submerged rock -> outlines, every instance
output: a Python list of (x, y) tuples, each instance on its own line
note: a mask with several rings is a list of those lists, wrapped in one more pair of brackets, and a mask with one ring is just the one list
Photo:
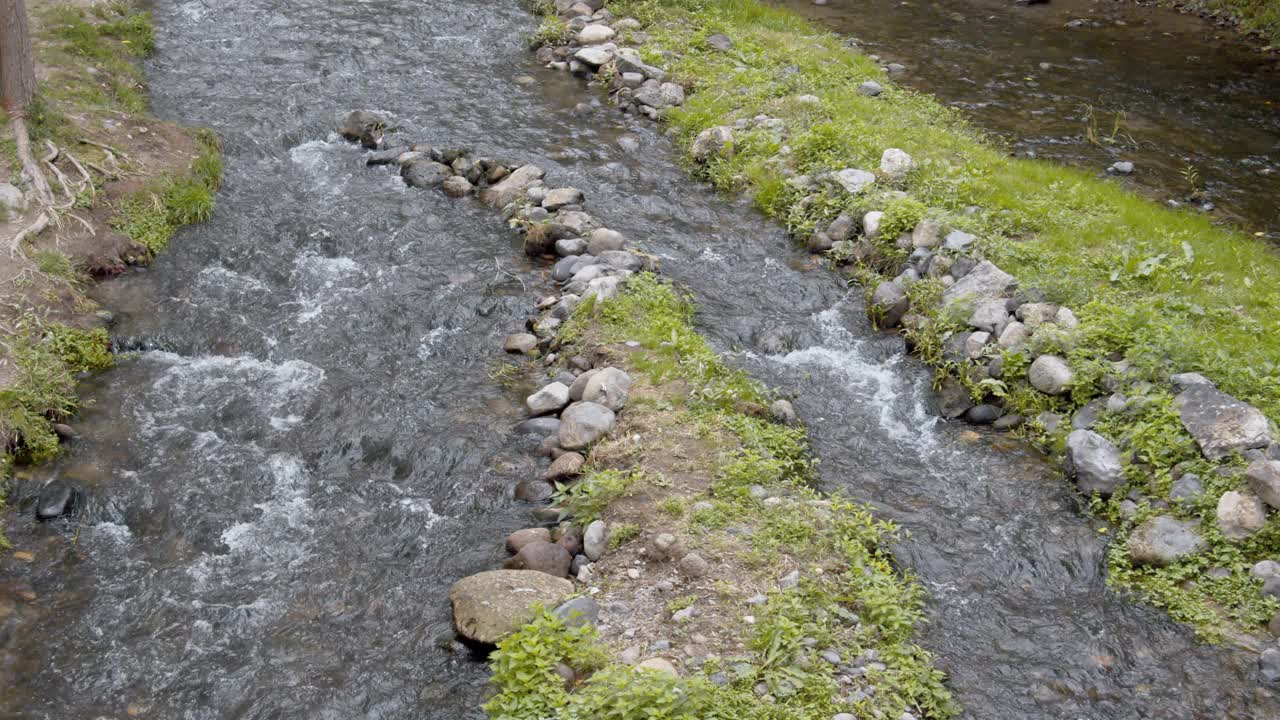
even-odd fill
[(365, 148), (378, 148), (388, 124), (385, 118), (375, 113), (362, 110), (358, 110), (350, 113), (339, 126), (338, 131), (343, 138), (350, 141), (361, 143)]
[(1161, 515), (1148, 519), (1135, 529), (1128, 541), (1127, 547), (1131, 560), (1136, 564), (1146, 564), (1164, 567), (1175, 562), (1202, 549), (1206, 544), (1193, 522), (1181, 521), (1166, 515)]
[(573, 582), (532, 570), (496, 570), (479, 573), (459, 580), (450, 587), (449, 596), (453, 611), (455, 628), (462, 636), (477, 642), (492, 644), (533, 619), (535, 606), (549, 607), (558, 606), (574, 593)]
[(38, 520), (47, 520), (56, 518), (70, 511), (73, 504), (75, 492), (70, 484), (60, 479), (55, 479), (44, 485), (38, 496), (35, 513)]

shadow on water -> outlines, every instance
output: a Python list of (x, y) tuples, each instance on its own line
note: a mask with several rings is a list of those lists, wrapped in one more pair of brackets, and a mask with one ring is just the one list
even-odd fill
[(978, 126), (1006, 140), (1014, 152), (1071, 163), (1100, 173), (1121, 158), (1136, 163), (1137, 171), (1123, 182), (1153, 197), (1198, 207), (1211, 202), (1215, 217), (1280, 242), (1280, 207), (1273, 201), (1280, 193), (1280, 56), (1257, 52), (1231, 31), (1170, 10), (1122, 2), (1063, 0), (1021, 7), (1008, 0), (962, 0), (944, 3), (891, 0), (833, 0), (821, 7), (808, 0), (777, 1), (824, 26), (862, 41), (862, 50), (908, 66), (900, 81), (958, 108)]
[[(527, 444), (509, 433), (521, 401), (494, 387), (486, 373), (504, 334), (520, 326), (533, 296), (495, 268), (523, 269), (516, 245), (492, 210), (403, 187), (387, 170), (364, 168), (358, 149), (327, 138), (336, 120), (356, 106), (386, 111), (413, 137), (539, 163), (553, 180), (584, 189), (597, 216), (662, 257), (666, 272), (696, 293), (703, 330), (755, 375), (790, 392), (811, 426), (826, 485), (872, 502), (912, 533), (898, 551), (933, 592), (924, 639), (950, 674), (972, 718), (1275, 718), (1280, 705), (1257, 689), (1252, 657), (1197, 643), (1186, 629), (1105, 589), (1102, 544), (1055, 473), (1037, 458), (990, 437), (973, 444), (926, 412), (929, 372), (865, 323), (861, 295), (806, 267), (779, 230), (740, 201), (719, 197), (685, 177), (656, 131), (599, 107), (585, 116), (572, 110), (585, 96), (576, 81), (534, 67), (520, 39), (534, 25), (516, 3), (278, 0), (226, 3), (157, 1), (159, 55), (150, 68), (156, 109), (163, 116), (214, 127), (225, 140), (228, 178), (212, 221), (183, 231), (153, 267), (102, 287), (103, 299), (121, 315), (118, 336), (165, 340), (94, 382), (78, 425), (87, 437), (39, 477), (74, 477), (90, 489), (90, 506), (77, 526), (29, 524), (29, 511), (8, 529), (11, 538), (37, 555), (29, 583), (39, 598), (5, 618), (0, 715), (19, 718), (176, 717), (197, 718), (469, 718), (483, 698), (484, 666), (452, 650), (446, 590), (454, 579), (498, 564), (503, 534), (528, 522), (527, 509), (509, 499), (513, 483), (536, 469)], [(629, 156), (614, 141), (625, 131), (640, 137), (641, 150)], [(539, 79), (533, 91), (513, 83), (524, 72)]]

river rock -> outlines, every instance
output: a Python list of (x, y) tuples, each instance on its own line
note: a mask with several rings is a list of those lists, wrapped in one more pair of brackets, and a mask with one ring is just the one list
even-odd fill
[(1244, 539), (1261, 529), (1265, 523), (1266, 517), (1265, 504), (1255, 496), (1229, 490), (1220, 497), (1216, 511), (1216, 518), (1222, 534), (1229, 539), (1235, 540)]
[(961, 301), (981, 302), (981, 300), (1002, 297), (1007, 291), (1016, 286), (1017, 282), (1012, 276), (1006, 273), (989, 261), (983, 260), (967, 274), (943, 292), (943, 305), (950, 306)]
[(884, 213), (880, 211), (872, 211), (864, 214), (862, 224), (864, 237), (870, 240), (879, 237), (881, 224), (883, 219)]
[(599, 371), (598, 369), (591, 369), (583, 372), (578, 376), (570, 387), (570, 399), (575, 402), (582, 400), (587, 384)]
[(863, 81), (858, 87), (858, 93), (864, 96), (871, 97), (876, 97), (883, 93), (884, 89), (882, 85), (875, 81)]
[(597, 403), (615, 412), (620, 411), (625, 405), (632, 382), (631, 378), (626, 372), (616, 368), (610, 367), (601, 370), (591, 377), (583, 391), (583, 401)]
[(644, 265), (643, 260), (636, 254), (623, 250), (612, 250), (599, 253), (597, 260), (606, 267), (628, 272), (635, 272), (641, 270)]
[(1065, 359), (1055, 355), (1040, 355), (1031, 365), (1028, 371), (1028, 378), (1030, 383), (1036, 390), (1049, 395), (1062, 395), (1069, 389), (1074, 379), (1074, 374)]
[(1261, 458), (1250, 464), (1245, 473), (1250, 490), (1264, 502), (1273, 508), (1280, 508), (1280, 461)]
[(913, 248), (932, 248), (937, 246), (941, 241), (942, 226), (937, 222), (929, 220), (924, 220), (917, 224), (911, 234), (911, 243)]
[(551, 542), (550, 531), (546, 528), (526, 528), (512, 532), (507, 538), (505, 545), (507, 551), (513, 554), (517, 553), (526, 545), (534, 541)]
[(401, 175), (405, 182), (411, 186), (421, 188), (427, 188), (441, 185), (444, 181), (453, 175), (451, 169), (442, 163), (426, 160), (420, 160), (401, 167)]
[(567, 577), (572, 560), (572, 555), (560, 545), (546, 541), (534, 540), (524, 545), (515, 556), (508, 560), (504, 565), (504, 569), (511, 570), (532, 570), (548, 574), (554, 577)]
[(690, 552), (679, 561), (678, 566), (681, 573), (687, 578), (694, 579), (705, 576), (710, 570), (710, 566), (709, 562), (696, 552)]
[(559, 431), (560, 445), (567, 450), (579, 450), (587, 447), (610, 431), (616, 422), (614, 411), (603, 405), (587, 401), (573, 403), (562, 413)]
[(1020, 321), (1033, 330), (1045, 324), (1054, 323), (1060, 306), (1049, 303), (1025, 303), (1019, 306), (1015, 314)]
[(611, 27), (601, 24), (591, 24), (583, 28), (576, 37), (576, 41), (582, 45), (596, 45), (605, 43), (612, 39), (616, 33)]
[[(569, 280), (575, 275), (578, 270), (577, 265), (581, 256), (575, 255), (569, 255), (561, 258), (552, 268), (551, 276), (554, 281), (563, 283)], [(557, 248), (561, 242), (569, 242), (567, 241), (557, 241)]]
[(453, 611), (455, 628), (462, 636), (477, 642), (493, 644), (507, 634), (516, 630), (533, 619), (535, 606), (550, 607), (558, 606), (575, 592), (572, 581), (529, 570), (495, 570), (480, 573), (459, 580), (450, 587), (449, 596)]
[(892, 328), (898, 326), (903, 316), (910, 308), (910, 302), (903, 288), (892, 281), (883, 281), (876, 287), (871, 299), (872, 306), (878, 309), (882, 314), (881, 322), (885, 328)]
[(683, 87), (677, 83), (665, 82), (660, 85), (660, 93), (662, 97), (664, 106), (677, 106), (682, 105), (685, 99), (685, 95)]
[(377, 148), (382, 139), (384, 130), (388, 127), (387, 120), (378, 114), (362, 110), (358, 110), (350, 113), (340, 125), (338, 129), (339, 133), (344, 139), (355, 142), (360, 142), (364, 147), (372, 149)]
[(565, 625), (569, 627), (581, 627), (587, 625), (594, 625), (598, 622), (600, 611), (598, 602), (590, 597), (583, 596), (572, 599), (562, 604), (554, 610), (554, 615), (563, 620)]
[(889, 148), (883, 152), (880, 164), (880, 172), (888, 178), (896, 181), (904, 179), (916, 166), (914, 161), (909, 154), (899, 148)]
[(577, 476), (586, 462), (584, 456), (575, 452), (566, 452), (554, 460), (541, 478), (546, 481), (560, 481)]
[(607, 525), (601, 520), (595, 520), (586, 527), (583, 536), (583, 554), (593, 562), (598, 561), (606, 551), (609, 537)]
[(515, 430), (518, 434), (535, 436), (540, 439), (553, 434), (557, 434), (561, 423), (558, 418), (548, 416), (531, 418), (516, 425)]
[(1211, 385), (1195, 384), (1182, 391), (1175, 398), (1183, 425), (1195, 439), (1203, 455), (1210, 460), (1222, 460), (1233, 452), (1267, 447), (1272, 442), (1267, 417), (1256, 408), (1218, 390)]
[(614, 49), (610, 46), (606, 46), (596, 45), (583, 48), (577, 51), (572, 57), (584, 66), (594, 71), (607, 64), (614, 59), (616, 54)]
[(583, 238), (566, 238), (557, 240), (554, 247), (557, 255), (563, 258), (582, 255), (588, 253), (588, 241)]
[(690, 153), (694, 160), (701, 163), (705, 163), (714, 158), (729, 157), (733, 155), (734, 138), (732, 130), (729, 126), (715, 126), (702, 131), (695, 138), (690, 147)]
[(707, 45), (713, 49), (721, 51), (729, 51), (733, 46), (732, 40), (726, 35), (717, 33), (706, 38)]
[(528, 397), (526, 403), (531, 414), (540, 415), (557, 412), (569, 403), (569, 388), (561, 382), (552, 382)]
[(1002, 349), (1009, 350), (1017, 349), (1025, 344), (1030, 338), (1030, 334), (1025, 325), (1015, 320), (1008, 323), (1003, 331), (999, 334), (998, 344)]
[(1135, 564), (1145, 564), (1163, 567), (1171, 564), (1202, 549), (1207, 544), (1200, 535), (1194, 522), (1182, 521), (1166, 515), (1160, 515), (1149, 519), (1138, 526), (1128, 540), (1127, 547), (1131, 561)]
[(1204, 488), (1201, 480), (1196, 474), (1186, 473), (1172, 483), (1169, 495), (1170, 500), (1192, 502), (1199, 499), (1204, 493)]
[(523, 480), (516, 484), (513, 495), (516, 500), (532, 503), (544, 503), (552, 498), (555, 493), (555, 488), (551, 483), (541, 480)]
[[(977, 236), (960, 230), (952, 230), (945, 236), (943, 244), (945, 249), (955, 252), (962, 252), (968, 249), (970, 245), (977, 241)], [(959, 273), (959, 277), (967, 273)]]
[(445, 179), (441, 185), (442, 190), (448, 197), (459, 198), (464, 197), (470, 194), (474, 191), (474, 187), (471, 182), (464, 177), (459, 175), (455, 175)]
[(591, 232), (587, 248), (587, 252), (592, 255), (598, 255), (604, 252), (622, 250), (625, 245), (625, 238), (621, 233), (607, 228), (597, 228)]
[(1110, 497), (1124, 482), (1121, 454), (1118, 448), (1106, 438), (1092, 430), (1076, 429), (1067, 436), (1066, 447), (1065, 468), (1068, 475), (1074, 479), (1081, 493), (1088, 495), (1097, 493), (1104, 497)]
[(785, 399), (779, 399), (770, 404), (770, 413), (775, 422), (791, 425), (797, 423), (797, 416), (795, 411), (791, 402)]
[(1000, 418), (1001, 411), (998, 406), (990, 404), (980, 404), (972, 407), (965, 411), (963, 418), (966, 422), (977, 425), (990, 425)]
[(1119, 161), (1113, 164), (1106, 170), (1110, 173), (1120, 175), (1127, 175), (1132, 174), (1135, 168), (1134, 163), (1127, 161)]
[(47, 520), (56, 518), (70, 511), (74, 498), (74, 490), (70, 484), (60, 479), (55, 479), (43, 486), (39, 493), (36, 504), (35, 514), (38, 520)]
[(482, 190), (479, 195), (479, 199), (486, 204), (495, 207), (502, 207), (510, 203), (536, 183), (540, 182), (545, 173), (542, 169), (534, 165), (525, 165), (515, 169), (509, 175), (496, 184)]
[(991, 333), (998, 338), (1009, 322), (1009, 315), (1006, 309), (1005, 301), (998, 299), (988, 299), (977, 303), (972, 314), (969, 319), (969, 324), (979, 330)]
[(553, 189), (548, 191), (541, 202), (541, 206), (550, 212), (553, 212), (568, 205), (581, 205), (584, 201), (584, 196), (581, 190), (571, 187)]
[(859, 194), (874, 185), (876, 179), (874, 174), (864, 170), (854, 168), (842, 169), (834, 175), (834, 181), (850, 194)]

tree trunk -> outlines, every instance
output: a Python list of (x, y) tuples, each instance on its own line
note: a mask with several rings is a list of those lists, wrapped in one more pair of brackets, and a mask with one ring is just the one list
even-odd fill
[(20, 112), (25, 109), (33, 95), (35, 87), (35, 75), (26, 8), (24, 0), (0, 0), (0, 97), (6, 110), (11, 113)]

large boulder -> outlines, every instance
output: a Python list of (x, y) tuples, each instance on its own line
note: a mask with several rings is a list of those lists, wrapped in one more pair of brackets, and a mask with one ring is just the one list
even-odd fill
[(1030, 383), (1036, 390), (1049, 395), (1062, 395), (1069, 389), (1074, 379), (1074, 374), (1065, 359), (1055, 355), (1042, 355), (1033, 362), (1028, 371), (1028, 379)]
[(1187, 521), (1181, 521), (1166, 515), (1160, 515), (1149, 519), (1137, 527), (1129, 539), (1127, 547), (1131, 560), (1136, 564), (1166, 566), (1175, 562), (1202, 549), (1206, 543), (1197, 530), (1195, 524)]
[(1088, 495), (1096, 492), (1104, 497), (1109, 497), (1124, 483), (1123, 468), (1119, 449), (1105, 437), (1090, 430), (1073, 430), (1068, 436), (1066, 443), (1066, 454), (1065, 465), (1068, 475), (1073, 478), (1082, 493)]
[(1256, 408), (1220, 391), (1208, 384), (1192, 384), (1175, 397), (1183, 425), (1195, 439), (1203, 455), (1210, 460), (1222, 460), (1233, 452), (1267, 447), (1272, 440), (1266, 416)]
[(1007, 291), (1016, 286), (1017, 282), (1013, 277), (999, 268), (989, 261), (984, 260), (963, 277), (943, 292), (943, 305), (950, 306), (961, 301), (976, 302), (986, 299), (1003, 297)]
[(498, 207), (502, 207), (513, 201), (530, 187), (541, 180), (545, 173), (541, 168), (533, 165), (525, 165), (518, 168), (500, 182), (481, 191), (478, 198), (487, 205)]
[(1263, 458), (1255, 461), (1248, 467), (1245, 474), (1250, 488), (1261, 500), (1273, 508), (1280, 508), (1280, 461)]
[(453, 611), (455, 628), (462, 636), (477, 642), (492, 644), (532, 620), (535, 606), (550, 608), (556, 607), (575, 593), (572, 581), (531, 570), (496, 570), (479, 573), (459, 580), (450, 588), (449, 596)]
[(559, 428), (559, 438), (561, 447), (567, 450), (579, 450), (587, 447), (610, 431), (616, 422), (614, 411), (607, 407), (593, 402), (582, 401), (571, 404), (561, 415), (561, 424)]
[(1266, 519), (1265, 505), (1258, 497), (1234, 491), (1228, 491), (1220, 497), (1216, 510), (1216, 518), (1222, 534), (1229, 539), (1236, 540), (1247, 538), (1263, 527)]
[(600, 404), (615, 412), (620, 411), (625, 405), (632, 382), (631, 377), (624, 371), (617, 368), (607, 367), (594, 374), (586, 384), (582, 397), (584, 401)]

